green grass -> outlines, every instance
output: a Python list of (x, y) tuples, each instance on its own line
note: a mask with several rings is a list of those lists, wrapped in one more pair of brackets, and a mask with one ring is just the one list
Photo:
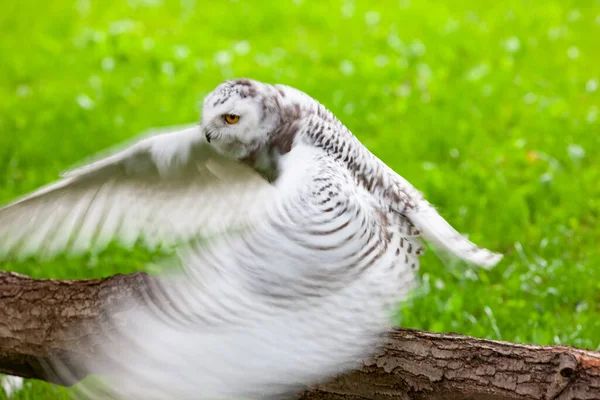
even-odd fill
[[(202, 97), (224, 79), (243, 76), (297, 86), (325, 104), (378, 156), (422, 190), (452, 224), (479, 244), (507, 254), (501, 264), (488, 272), (441, 260), (430, 251), (422, 260), (422, 287), (398, 314), (403, 326), (439, 331), (452, 331), (488, 338), (544, 344), (562, 343), (593, 349), (600, 348), (600, 232), (599, 226), (600, 198), (600, 2), (596, 0), (507, 1), (499, 2), (471, 0), (451, 2), (417, 0), (347, 1), (230, 1), (216, 2), (137, 0), (115, 2), (7, 0), (0, 4), (0, 204), (55, 179), (60, 171), (90, 155), (149, 128), (196, 121)], [(95, 277), (142, 269), (155, 258), (144, 253), (109, 250), (97, 259), (62, 259), (44, 263), (0, 264), (0, 268), (43, 277), (66, 278)], [(67, 392), (47, 384), (27, 381), (17, 399), (66, 398)]]

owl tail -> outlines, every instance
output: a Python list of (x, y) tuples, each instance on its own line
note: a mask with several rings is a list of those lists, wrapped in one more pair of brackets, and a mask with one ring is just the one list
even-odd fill
[(502, 258), (502, 254), (492, 252), (486, 249), (479, 247), (455, 230), (431, 205), (427, 204), (426, 206), (417, 208), (406, 213), (406, 215), (409, 219), (421, 232), (423, 239), (467, 262), (472, 263), (487, 268), (491, 268), (497, 264)]

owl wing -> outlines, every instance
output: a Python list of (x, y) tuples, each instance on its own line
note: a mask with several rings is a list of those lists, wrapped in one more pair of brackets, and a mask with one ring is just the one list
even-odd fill
[(91, 163), (62, 174), (62, 179), (38, 190), (0, 209), (0, 257), (24, 257), (35, 254), (43, 258), (52, 257), (62, 252), (77, 253), (88, 250), (101, 251), (114, 239), (126, 246), (134, 245), (139, 239), (150, 248), (160, 245), (168, 245), (200, 235), (209, 235), (242, 226), (268, 204), (274, 188), (251, 168), (219, 155), (208, 144), (198, 126), (183, 129), (151, 131), (141, 139)]
[(478, 246), (461, 234), (444, 219), (432, 205), (427, 203), (421, 205), (419, 209), (407, 212), (407, 217), (420, 231), (422, 236), (425, 240), (460, 259), (485, 268), (491, 268), (497, 264), (503, 257), (503, 255)]
[(406, 217), (411, 224), (419, 230), (422, 239), (464, 261), (487, 268), (493, 267), (502, 259), (503, 255), (478, 246), (461, 234), (448, 222), (437, 211), (412, 184), (388, 167), (397, 182), (397, 188), (401, 194), (399, 204), (396, 204), (397, 212)]

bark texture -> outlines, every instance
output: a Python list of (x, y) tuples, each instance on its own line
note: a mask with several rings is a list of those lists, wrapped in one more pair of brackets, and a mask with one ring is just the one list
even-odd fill
[(348, 399), (416, 399), (423, 400), (444, 399), (448, 400), (469, 399), (511, 400), (532, 399), (556, 400), (579, 399), (600, 399), (600, 353), (563, 346), (534, 346), (473, 338), (464, 335), (435, 333), (399, 328), (390, 331), (390, 340), (382, 353), (364, 365), (362, 369), (328, 383), (302, 395), (303, 400), (325, 399), (329, 400)]
[[(299, 396), (302, 400), (381, 399), (503, 399), (600, 399), (600, 353), (563, 346), (537, 346), (478, 339), (461, 335), (434, 333), (398, 328), (390, 330), (390, 340), (381, 353), (365, 363), (362, 369), (315, 387)], [(67, 281), (33, 279), (23, 275), (0, 271), (0, 372), (30, 378), (35, 378), (69, 386), (93, 371), (80, 370), (72, 360), (94, 353), (93, 338), (94, 332), (105, 329), (103, 311), (125, 298), (144, 296), (153, 279), (143, 273), (115, 276), (103, 279)], [(46, 368), (51, 357), (58, 357), (77, 372), (73, 381), (61, 382)]]
[(34, 279), (17, 273), (0, 271), (0, 373), (15, 375), (27, 378), (35, 378), (68, 386), (76, 382), (61, 382), (51, 371), (47, 362), (50, 358), (58, 358), (68, 366), (72, 372), (76, 374), (75, 379), (81, 379), (87, 375), (88, 371), (79, 370), (72, 361), (93, 353), (93, 333), (105, 329), (103, 311), (112, 305), (127, 297), (138, 297), (144, 295), (151, 279), (146, 273), (138, 273), (123, 275), (117, 275), (102, 279), (82, 280), (66, 280)]

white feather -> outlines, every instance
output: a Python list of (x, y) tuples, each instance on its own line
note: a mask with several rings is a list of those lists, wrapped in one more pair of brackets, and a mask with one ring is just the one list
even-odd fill
[(405, 213), (407, 217), (420, 231), (423, 239), (433, 244), (463, 260), (486, 268), (490, 268), (494, 266), (502, 259), (502, 255), (477, 246), (458, 232), (443, 218), (439, 214), (431, 205), (428, 204), (419, 206), (416, 210)]
[(111, 155), (63, 174), (63, 179), (40, 189), (0, 209), (0, 256), (26, 257), (32, 255), (51, 258), (61, 252), (78, 253), (89, 250), (100, 251), (111, 241), (116, 239), (126, 246), (132, 246), (142, 237), (151, 248), (160, 244), (172, 244), (201, 235), (210, 235), (244, 225), (260, 214), (268, 204), (274, 189), (257, 173), (249, 167), (219, 155), (208, 146), (199, 126), (145, 137), (132, 145)]

